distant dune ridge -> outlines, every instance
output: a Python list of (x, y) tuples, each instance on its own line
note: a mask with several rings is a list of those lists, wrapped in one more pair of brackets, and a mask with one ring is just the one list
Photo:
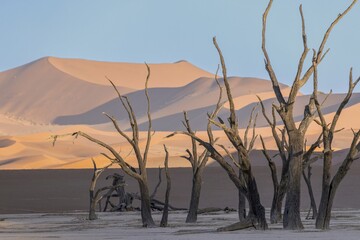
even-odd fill
[[(71, 75), (64, 73), (52, 65), (48, 58), (42, 58), (28, 64), (0, 73), (0, 87), (1, 91), (0, 98), (0, 111), (11, 115), (38, 123), (51, 123), (53, 119), (60, 115), (74, 114), (88, 110), (113, 98), (113, 89), (109, 86), (101, 85), (82, 80)], [(119, 89), (125, 93), (132, 90), (123, 86)]]
[[(111, 78), (121, 93), (127, 96), (133, 105), (141, 130), (147, 130), (146, 103), (144, 92), (144, 83), (146, 76), (146, 66), (142, 63), (125, 63), (103, 62), (78, 59), (66, 59), (51, 57), (45, 57), (24, 65), (0, 73), (0, 153), (0, 169), (69, 168), (78, 168), (91, 167), (90, 157), (94, 157), (101, 163), (106, 164), (107, 160), (100, 157), (99, 153), (101, 149), (84, 140), (61, 139), (54, 148), (49, 135), (81, 130), (107, 141), (125, 151), (130, 151), (121, 138), (113, 131), (113, 127), (102, 113), (105, 112), (116, 117), (124, 130), (129, 128), (127, 118), (114, 90), (104, 76)], [(203, 70), (186, 61), (180, 61), (175, 63), (149, 64), (151, 71), (149, 90), (153, 123), (153, 129), (157, 131), (151, 148), (149, 166), (156, 167), (163, 162), (162, 144), (166, 143), (169, 147), (172, 157), (171, 166), (185, 167), (189, 164), (178, 157), (184, 153), (185, 148), (189, 146), (188, 138), (179, 136), (172, 139), (164, 139), (166, 135), (176, 130), (182, 130), (183, 110), (188, 111), (191, 124), (201, 137), (205, 137), (207, 114), (213, 110), (219, 95), (219, 89), (212, 73)], [(251, 110), (258, 102), (257, 95), (263, 99), (268, 114), (271, 115), (271, 105), (276, 102), (270, 81), (251, 77), (229, 77), (241, 131), (246, 127)], [(340, 155), (346, 153), (345, 149), (352, 135), (350, 128), (360, 129), (360, 123), (357, 119), (360, 114), (360, 93), (355, 93), (340, 118), (338, 128), (346, 128), (336, 138), (335, 143)], [(322, 108), (326, 118), (330, 119), (345, 94), (331, 94)], [(275, 148), (266, 122), (260, 112), (257, 122), (257, 132), (263, 136), (270, 149)], [(309, 95), (300, 95), (296, 103), (294, 113), (296, 119), (301, 121), (304, 107), (308, 100)], [(309, 143), (319, 135), (321, 129), (314, 123), (310, 128), (308, 136)], [(226, 120), (228, 105), (226, 102), (218, 115)], [(215, 131), (216, 136), (220, 136), (223, 144), (228, 144), (221, 131)], [(287, 85), (281, 84), (284, 95), (289, 94), (290, 89)], [(319, 98), (324, 99), (323, 93)], [(260, 148), (259, 142), (255, 147)], [(129, 161), (135, 160), (130, 156)]]
[[(107, 76), (122, 87), (134, 89), (143, 89), (147, 71), (144, 63), (129, 63), (107, 62), (94, 61), (79, 59), (66, 59), (50, 57), (47, 59), (51, 64), (59, 70), (67, 74), (79, 79), (92, 83), (104, 85), (109, 85), (105, 78)], [(149, 87), (178, 87), (189, 83), (195, 79), (201, 77), (212, 77), (214, 75), (195, 66), (184, 60), (173, 63), (149, 64), (151, 71), (151, 80), (149, 83)]]

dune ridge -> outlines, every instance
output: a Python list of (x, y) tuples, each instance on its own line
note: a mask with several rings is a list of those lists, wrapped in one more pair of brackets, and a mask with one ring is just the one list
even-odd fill
[[(11, 70), (0, 73), (0, 87), (1, 91), (0, 98), (0, 112), (4, 114), (10, 114), (31, 121), (38, 123), (49, 123), (60, 114), (73, 114), (85, 111), (90, 109), (113, 98), (115, 93), (111, 87), (87, 82), (83, 81), (61, 72), (48, 63), (48, 58), (43, 58), (38, 60)], [(129, 92), (132, 90), (121, 86), (121, 91), (125, 92)]]
[[(131, 63), (107, 62), (79, 59), (69, 59), (50, 57), (47, 59), (53, 66), (65, 73), (88, 82), (104, 85), (110, 85), (104, 76), (108, 77), (121, 86), (136, 89), (144, 89), (144, 83), (147, 73), (146, 67), (144, 63)], [(186, 61), (179, 61), (174, 63), (149, 64), (151, 71), (151, 81), (149, 81), (149, 87), (177, 87), (185, 85), (200, 77), (213, 77), (213, 74), (201, 69)]]

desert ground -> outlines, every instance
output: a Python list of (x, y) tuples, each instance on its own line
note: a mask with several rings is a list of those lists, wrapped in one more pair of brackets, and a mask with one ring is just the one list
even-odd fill
[[(138, 217), (138, 214), (129, 212), (123, 213), (100, 213), (100, 219), (95, 222), (86, 220), (86, 214), (82, 213), (42, 214), (31, 214), (5, 215), (1, 216), (6, 220), (0, 222), (0, 233), (1, 239), (66, 239), (71, 240), (94, 239), (175, 239), (183, 240), (188, 239), (268, 239), (272, 240), (279, 239), (305, 239), (336, 240), (341, 239), (358, 240), (360, 229), (358, 223), (360, 220), (360, 214), (359, 210), (334, 210), (333, 217), (332, 229), (328, 231), (322, 231), (314, 229), (314, 220), (304, 220), (305, 231), (284, 231), (281, 224), (271, 225), (269, 231), (258, 231), (250, 229), (232, 232), (216, 232), (217, 228), (233, 223), (237, 218), (237, 213), (231, 212), (229, 213), (219, 212), (208, 214), (200, 215), (197, 223), (193, 224), (187, 224), (183, 222), (186, 217), (186, 212), (177, 211), (169, 214), (169, 227), (165, 228), (157, 228), (145, 229), (138, 226), (142, 224)], [(159, 222), (162, 214), (158, 212), (154, 214), (155, 221)], [(306, 216), (305, 211), (301, 215)]]

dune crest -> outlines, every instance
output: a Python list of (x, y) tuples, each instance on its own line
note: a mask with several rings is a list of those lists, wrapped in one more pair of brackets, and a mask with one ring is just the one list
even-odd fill
[[(79, 59), (70, 59), (50, 57), (47, 60), (55, 67), (65, 73), (88, 82), (103, 85), (109, 85), (106, 76), (113, 80), (118, 85), (129, 88), (138, 89), (143, 89), (147, 71), (144, 63), (131, 63), (111, 62), (107, 62)], [(179, 61), (174, 63), (149, 64), (151, 71), (151, 80), (149, 83), (149, 87), (177, 87), (185, 85), (200, 77), (213, 77), (213, 74), (199, 68), (186, 61)]]

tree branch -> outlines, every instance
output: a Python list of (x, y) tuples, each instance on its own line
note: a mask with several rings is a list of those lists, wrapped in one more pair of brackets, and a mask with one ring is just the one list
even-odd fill
[(280, 105), (285, 104), (286, 102), (281, 91), (275, 72), (271, 64), (271, 61), (266, 49), (266, 27), (267, 17), (272, 5), (273, 1), (274, 0), (270, 0), (265, 11), (263, 15), (262, 24), (262, 49), (265, 59), (265, 67), (268, 73), (271, 80), (274, 92), (278, 101), (279, 101)]
[(147, 103), (147, 108), (148, 126), (147, 137), (146, 146), (144, 151), (143, 160), (144, 167), (146, 167), (147, 159), (148, 154), (150, 146), (152, 136), (151, 131), (152, 133), (152, 121), (150, 111), (150, 100), (148, 92), (148, 82), (150, 77), (151, 71), (150, 73), (150, 68), (147, 63), (145, 63), (147, 70), (147, 75), (145, 85), (145, 92)]

